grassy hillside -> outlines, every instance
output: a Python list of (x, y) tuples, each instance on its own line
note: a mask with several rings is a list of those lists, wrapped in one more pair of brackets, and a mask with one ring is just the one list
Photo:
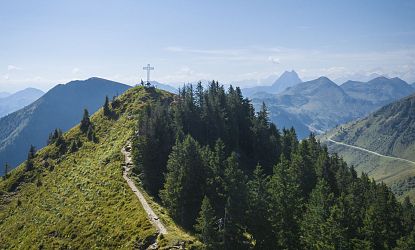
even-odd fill
[[(374, 113), (363, 119), (340, 126), (326, 134), (323, 139), (331, 137), (333, 140), (351, 145), (357, 146), (385, 155), (392, 156), (415, 161), (415, 119), (415, 95), (412, 95), (389, 105), (385, 106)], [(383, 181), (392, 187), (396, 194), (401, 195), (412, 194), (413, 185), (411, 180), (415, 175), (415, 165), (404, 161), (385, 158), (358, 150), (335, 144), (327, 141), (330, 151), (340, 154), (350, 164), (354, 165), (359, 171), (363, 171), (369, 173), (374, 178), (379, 181)]]
[[(0, 204), (0, 249), (19, 248), (23, 249), (42, 248), (71, 248), (76, 249), (107, 248), (112, 249), (117, 248), (128, 249), (145, 247), (152, 243), (157, 235), (154, 228), (147, 219), (146, 215), (139, 202), (123, 179), (121, 166), (123, 159), (120, 149), (134, 133), (137, 115), (143, 104), (155, 98), (171, 98), (171, 95), (161, 91), (150, 91), (139, 86), (126, 92), (113, 103), (114, 118), (105, 118), (101, 109), (91, 117), (98, 140), (96, 143), (87, 140), (77, 126), (64, 134), (65, 142), (81, 139), (82, 145), (76, 152), (60, 154), (57, 146), (51, 144), (36, 153), (33, 170), (25, 171), (24, 163), (9, 174), (7, 178), (0, 182), (1, 199)], [(189, 247), (196, 244), (194, 239), (175, 226), (166, 213), (160, 216), (170, 232), (163, 238), (158, 238), (158, 245), (162, 248), (168, 248), (181, 242)]]
[(0, 119), (0, 166), (3, 167), (7, 163), (13, 167), (15, 167), (25, 160), (26, 153), (30, 146), (33, 145), (40, 148), (45, 146), (50, 132), (58, 127), (63, 131), (67, 131), (78, 123), (82, 116), (83, 109), (86, 108), (92, 113), (98, 110), (102, 105), (107, 95), (110, 98), (116, 95), (124, 93), (131, 86), (99, 78), (90, 78), (83, 81), (72, 81), (66, 84), (61, 84), (57, 85), (36, 101), (21, 109)]

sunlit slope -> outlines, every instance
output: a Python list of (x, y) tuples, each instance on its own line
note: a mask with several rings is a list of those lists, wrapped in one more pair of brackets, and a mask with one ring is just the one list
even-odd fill
[[(103, 115), (102, 108), (91, 117), (98, 142), (91, 142), (80, 130), (78, 125), (63, 135), (66, 143), (79, 139), (83, 145), (75, 152), (66, 151), (60, 154), (56, 145), (49, 145), (38, 152), (35, 157), (33, 170), (25, 171), (24, 163), (13, 171), (6, 180), (0, 182), (1, 197), (0, 210), (0, 249), (13, 248), (70, 248), (74, 249), (109, 248), (119, 248), (128, 249), (145, 247), (154, 242), (157, 236), (155, 228), (150, 224), (141, 205), (122, 177), (122, 169), (123, 157), (120, 150), (135, 131), (137, 114), (143, 105), (148, 101), (170, 99), (172, 95), (156, 90), (149, 91), (139, 86), (127, 91), (113, 103), (113, 117), (109, 118)], [(169, 244), (175, 244), (181, 240), (192, 240), (170, 221), (169, 228), (174, 229), (172, 234), (164, 239), (158, 239), (159, 246), (168, 248)]]

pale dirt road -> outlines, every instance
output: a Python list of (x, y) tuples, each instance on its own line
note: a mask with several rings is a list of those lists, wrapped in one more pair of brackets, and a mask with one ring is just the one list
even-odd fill
[(131, 156), (131, 146), (129, 142), (125, 147), (123, 147), (121, 151), (123, 154), (125, 158), (125, 164), (123, 167), (123, 178), (124, 178), (131, 189), (135, 194), (139, 200), (147, 214), (148, 218), (150, 221), (157, 229), (160, 234), (167, 234), (167, 231), (165, 227), (161, 222), (158, 217), (149, 205), (142, 193), (138, 189), (134, 183), (129, 176), (129, 173), (133, 164)]
[(327, 138), (327, 140), (333, 143), (341, 145), (352, 148), (358, 150), (373, 154), (377, 156), (391, 159), (403, 161), (415, 165), (415, 162), (405, 159), (397, 157), (389, 156), (381, 154), (378, 153), (367, 149), (356, 146), (351, 145), (344, 143), (332, 140), (331, 138)]

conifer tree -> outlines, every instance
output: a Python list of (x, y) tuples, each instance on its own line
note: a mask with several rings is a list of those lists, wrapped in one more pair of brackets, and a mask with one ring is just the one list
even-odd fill
[(200, 208), (199, 216), (196, 221), (196, 223), (194, 227), (198, 237), (205, 245), (207, 249), (217, 249), (218, 240), (217, 225), (217, 221), (214, 210), (211, 204), (209, 199), (205, 196), (202, 201), (201, 210)]
[(36, 152), (35, 146), (31, 145), (29, 150), (27, 160), (25, 164), (25, 170), (28, 171), (32, 170), (33, 168), (33, 160), (35, 156)]
[(239, 168), (239, 166), (236, 153), (232, 153), (226, 161), (225, 172), (225, 185), (226, 203), (222, 219), (224, 224), (223, 231), (224, 246), (226, 249), (237, 248), (239, 247), (244, 248), (244, 236), (246, 221), (245, 212), (247, 207), (246, 194), (246, 178), (242, 171)]
[(84, 133), (86, 133), (88, 130), (91, 124), (89, 116), (89, 113), (87, 109), (84, 109), (83, 117), (80, 124), (80, 130)]
[(6, 162), (4, 166), (4, 176), (3, 177), (4, 179), (7, 178), (9, 170), (9, 166), (7, 162)]
[(92, 124), (90, 124), (87, 131), (86, 135), (89, 141), (96, 142), (97, 140), (95, 132), (93, 127)]
[(324, 249), (325, 240), (324, 238), (326, 233), (323, 226), (326, 222), (330, 215), (330, 210), (333, 205), (334, 201), (334, 194), (330, 192), (330, 189), (326, 181), (323, 179), (318, 182), (316, 186), (311, 193), (310, 198), (307, 204), (306, 208), (306, 212), (303, 219), (301, 223), (301, 234), (302, 246), (306, 249)]
[(110, 117), (111, 115), (111, 111), (109, 105), (109, 100), (107, 95), (105, 98), (105, 101), (103, 107), (103, 112), (104, 116)]
[(302, 200), (299, 180), (298, 175), (298, 171), (292, 164), (290, 167), (290, 162), (283, 156), (281, 156), (281, 162), (274, 167), (274, 172), (269, 183), (269, 187), (268, 187), (270, 198), (270, 210), (271, 215), (270, 219), (272, 223), (273, 229), (276, 235), (277, 248), (286, 249), (298, 249), (299, 228), (300, 218), (302, 210)]
[(269, 178), (264, 173), (261, 166), (258, 165), (253, 173), (252, 179), (247, 183), (248, 191), (248, 211), (247, 216), (248, 220), (247, 225), (248, 232), (251, 233), (255, 241), (255, 249), (261, 249), (272, 248), (276, 247), (274, 243), (275, 241), (275, 237), (272, 232), (272, 227), (270, 221), (269, 222), (270, 215), (268, 207), (269, 205), (269, 199), (267, 189)]
[(198, 213), (203, 196), (205, 187), (204, 183), (205, 179), (204, 167), (201, 157), (201, 150), (200, 146), (192, 137), (188, 135), (183, 142), (177, 141), (168, 159), (166, 179), (164, 186), (160, 193), (160, 197), (167, 208), (174, 218), (182, 225), (186, 228), (192, 228)]

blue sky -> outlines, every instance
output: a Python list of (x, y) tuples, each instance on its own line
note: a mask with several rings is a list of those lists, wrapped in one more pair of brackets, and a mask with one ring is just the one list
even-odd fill
[(256, 85), (265, 78), (293, 69), (305, 80), (325, 75), (335, 80), (364, 78), (374, 73), (400, 77), (409, 82), (415, 82), (415, 1), (233, 1), (123, 1), (82, 0), (62, 1), (0, 1), (0, 91), (13, 91), (29, 86), (37, 87), (46, 90), (55, 85), (74, 79), (83, 79), (96, 76), (133, 84), (146, 76), (141, 67), (148, 63), (155, 65), (152, 80), (176, 84), (203, 79), (215, 79), (225, 83), (243, 82), (242, 85)]

